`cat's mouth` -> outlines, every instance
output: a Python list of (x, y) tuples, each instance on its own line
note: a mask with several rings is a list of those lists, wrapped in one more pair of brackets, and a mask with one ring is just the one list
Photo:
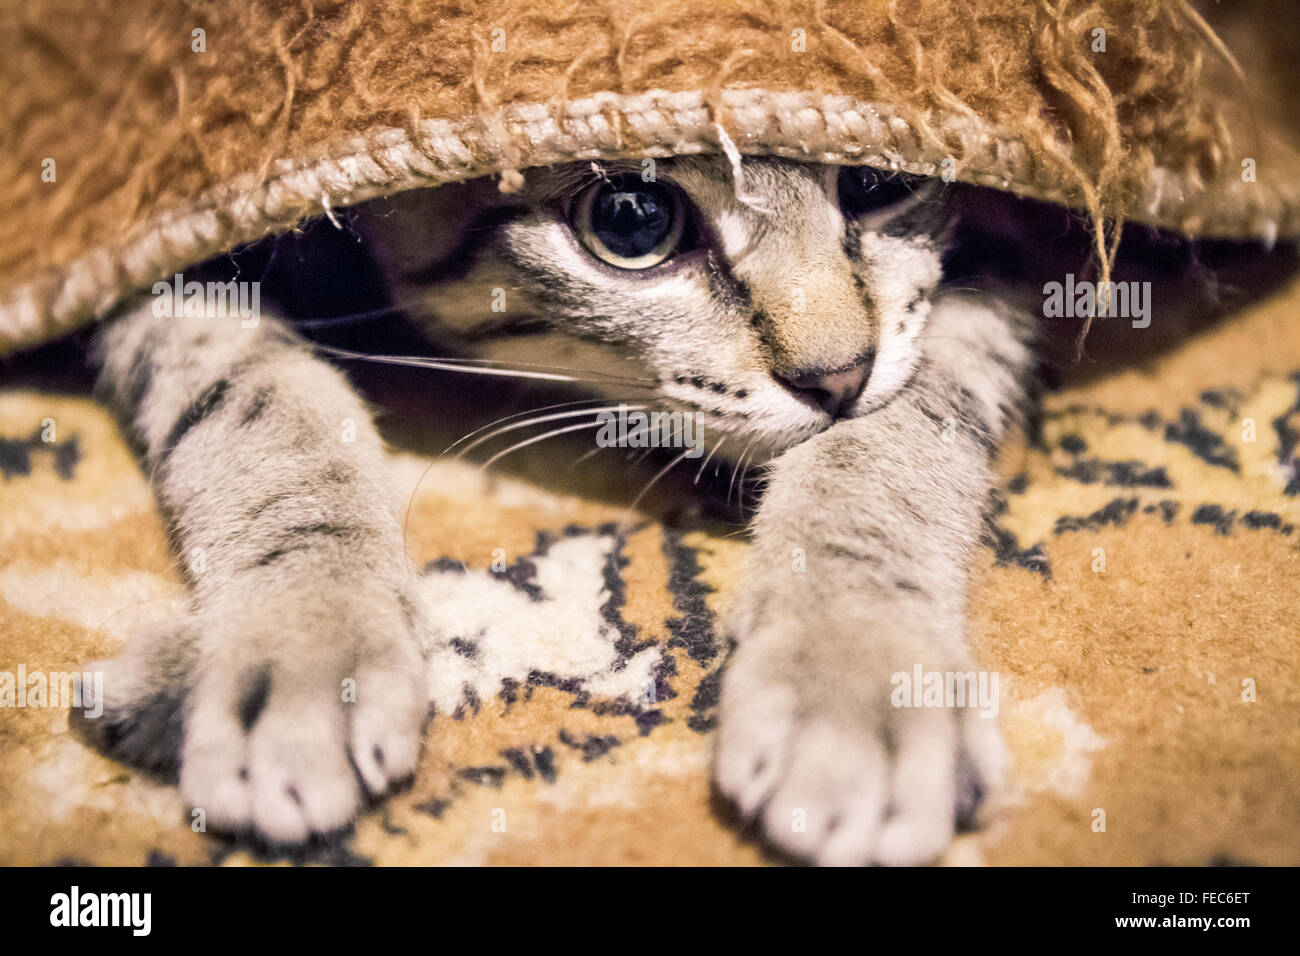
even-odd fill
[(664, 395), (664, 407), (692, 417), (696, 435), (702, 435), (706, 444), (718, 446), (717, 454), (736, 460), (747, 451), (753, 456), (772, 457), (830, 427), (834, 423), (831, 418), (810, 408), (786, 409), (780, 414), (773, 414), (766, 400), (760, 408), (728, 407), (706, 404), (673, 395)]

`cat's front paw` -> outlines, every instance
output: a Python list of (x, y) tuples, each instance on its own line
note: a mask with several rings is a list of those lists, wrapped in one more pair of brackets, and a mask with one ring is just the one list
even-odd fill
[(974, 675), (978, 690), (979, 674), (966, 664), (951, 635), (935, 635), (933, 614), (910, 614), (905, 606), (876, 606), (862, 596), (842, 594), (819, 601), (756, 600), (732, 618), (737, 646), (723, 679), (714, 773), (717, 786), (745, 816), (755, 819), (767, 840), (789, 854), (821, 865), (912, 865), (934, 861), (951, 842), (957, 824), (968, 821), (985, 795), (1001, 781), (1006, 752), (987, 706), (896, 706), (916, 703), (909, 686), (904, 698), (899, 673), (911, 681), (917, 671)]
[(272, 845), (290, 845), (348, 826), (366, 796), (379, 797), (414, 773), (426, 709), (420, 627), (411, 603), (381, 589), (359, 597), (350, 586), (334, 594), (269, 600), (244, 613), (215, 613), (199, 624), (199, 655), (185, 710), (179, 786), (187, 805), (204, 813), (208, 825), (220, 830), (253, 833)]

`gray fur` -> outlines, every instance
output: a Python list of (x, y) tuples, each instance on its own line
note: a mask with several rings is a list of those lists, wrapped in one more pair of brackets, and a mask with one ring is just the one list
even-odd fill
[[(397, 501), (388, 484), (381, 445), (364, 406), (339, 373), (310, 354), (281, 322), (264, 316), (256, 328), (244, 329), (237, 320), (155, 317), (146, 301), (129, 308), (103, 331), (101, 386), (138, 439), (162, 509), (170, 518), (174, 546), (191, 582), (193, 613), (187, 621), (137, 641), (124, 658), (106, 665), (106, 742), (129, 755), (141, 750), (139, 727), (175, 726), (156, 712), (183, 698), (179, 786), (189, 805), (203, 810), (209, 827), (253, 831), (272, 843), (294, 843), (348, 825), (366, 790), (376, 796), (414, 771), (425, 704), (421, 666), (423, 631), (410, 595), (413, 577), (403, 552)], [(165, 768), (169, 760), (156, 754), (144, 763)]]
[[(973, 669), (963, 637), (967, 568), (979, 536), (983, 506), (993, 480), (987, 438), (1000, 438), (1021, 387), (1009, 369), (1025, 369), (1030, 353), (998, 306), (954, 296), (938, 300), (932, 312), (920, 370), (908, 388), (884, 408), (837, 424), (781, 456), (771, 467), (768, 488), (754, 524), (754, 544), (729, 623), (737, 645), (723, 681), (715, 774), (719, 786), (744, 812), (760, 816), (765, 835), (788, 851), (827, 864), (913, 864), (928, 861), (946, 847), (959, 817), (969, 814), (969, 790), (996, 787), (1002, 775), (1004, 756), (993, 722), (973, 710), (890, 708), (891, 674), (913, 671), (965, 672)], [(794, 549), (802, 549), (806, 567), (794, 571)]]
[[(586, 251), (564, 220), (574, 190), (620, 167), (532, 170), (521, 195), (504, 196), (487, 180), (376, 201), (356, 217), (403, 306), (483, 357), (582, 368), (652, 380), (658, 405), (695, 413), (733, 459), (752, 449), (768, 463), (768, 487), (753, 526), (754, 547), (728, 622), (736, 647), (723, 683), (715, 775), (718, 786), (782, 848), (820, 863), (917, 863), (933, 858), (1002, 770), (1002, 748), (993, 724), (972, 711), (894, 709), (888, 705), (892, 672), (969, 670), (963, 629), (967, 566), (977, 545), (997, 445), (1021, 403), (1031, 361), (1029, 324), (996, 299), (941, 292), (940, 257), (954, 209), (935, 181), (894, 207), (846, 221), (836, 202), (836, 168), (773, 160), (746, 160), (743, 195), (723, 158), (662, 161), (657, 172), (688, 195), (700, 216), (701, 246), (642, 273), (612, 268)], [(361, 403), (339, 374), (311, 355), (273, 318), (253, 330), (155, 318), (140, 304), (109, 324), (102, 336), (104, 388), (138, 436), (181, 558), (201, 548), (206, 570), (192, 574), (194, 615), (129, 650), (108, 689), (106, 745), (138, 758), (150, 733), (173, 736), (178, 721), (140, 716), (151, 709), (181, 716), (181, 791), (215, 823), (288, 843), (347, 823), (362, 797), (348, 763), (355, 762), (369, 792), (379, 793), (414, 768), (422, 710), (419, 687), (422, 631), (379, 442)], [(853, 367), (866, 354), (874, 359), (865, 387), (836, 422), (784, 379)], [(359, 703), (339, 703), (339, 684), (356, 677)], [(357, 424), (354, 444), (338, 438), (345, 418)], [(497, 289), (505, 292), (506, 312), (489, 310)]]

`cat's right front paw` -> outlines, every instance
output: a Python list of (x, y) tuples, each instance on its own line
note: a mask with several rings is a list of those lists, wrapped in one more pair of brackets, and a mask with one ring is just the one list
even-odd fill
[(407, 603), (393, 596), (369, 601), (347, 601), (315, 595), (309, 599), (274, 602), (252, 614), (214, 616), (202, 636), (198, 670), (187, 702), (180, 774), (181, 793), (189, 806), (206, 814), (207, 824), (222, 831), (251, 832), (272, 845), (292, 845), (348, 826), (366, 796), (379, 797), (414, 773), (427, 705), (419, 630)]
[(891, 701), (892, 675), (915, 669), (969, 672), (951, 641), (925, 638), (927, 615), (903, 615), (900, 608), (874, 607), (849, 593), (817, 600), (756, 600), (756, 612), (738, 615), (737, 647), (723, 677), (714, 773), (719, 790), (760, 827), (765, 838), (785, 852), (821, 865), (913, 865), (933, 861), (949, 845), (958, 822), (971, 818), (978, 803), (1001, 778), (1005, 755), (995, 723), (975, 708), (894, 707)]

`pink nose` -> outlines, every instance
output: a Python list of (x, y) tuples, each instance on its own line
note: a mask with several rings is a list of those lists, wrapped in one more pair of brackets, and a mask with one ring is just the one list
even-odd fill
[(789, 373), (778, 373), (778, 377), (799, 396), (808, 400), (824, 411), (834, 420), (847, 416), (869, 380), (875, 356), (874, 350), (869, 350), (851, 365), (832, 370), (806, 370)]

